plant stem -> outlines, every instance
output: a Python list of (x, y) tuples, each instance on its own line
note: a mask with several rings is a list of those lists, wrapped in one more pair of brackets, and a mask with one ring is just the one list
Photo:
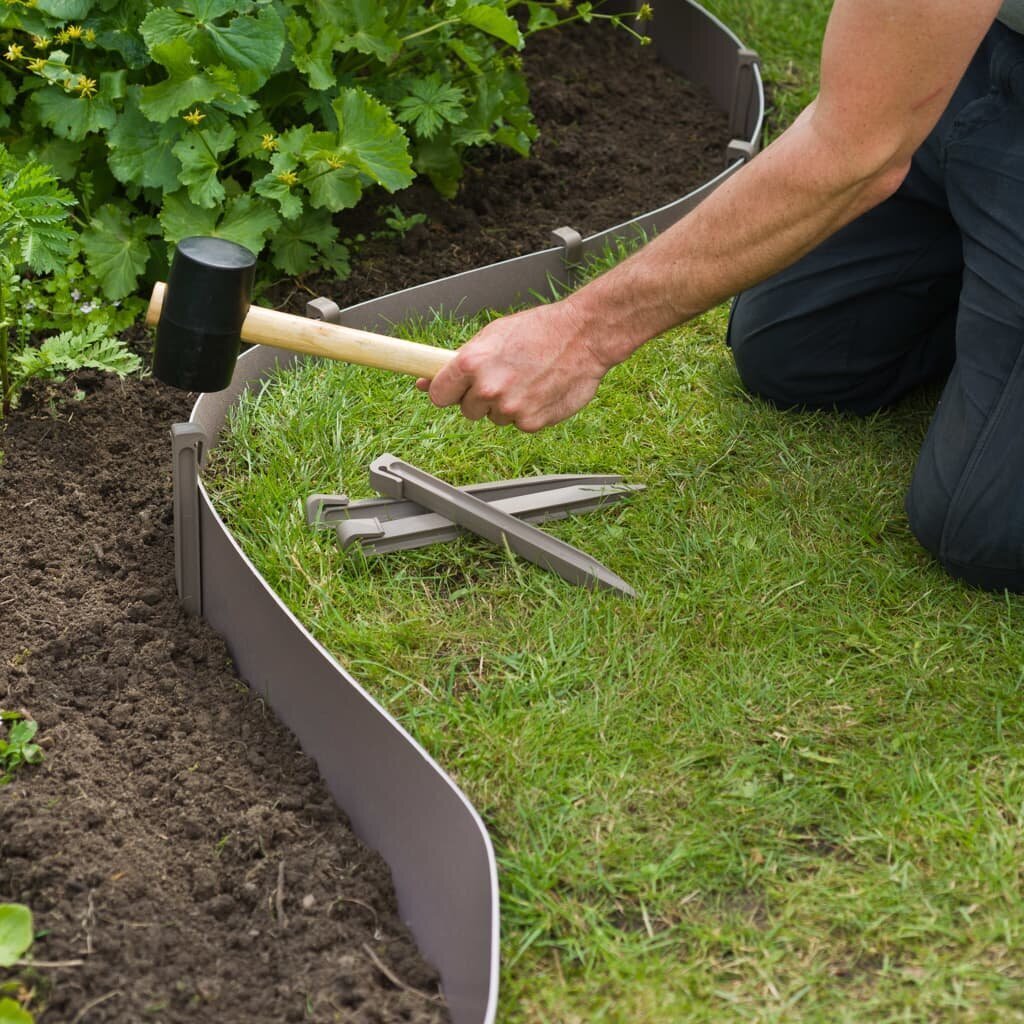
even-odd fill
[(424, 35), (451, 24), (457, 23), (460, 19), (456, 17), (439, 21), (433, 24), (401, 38), (400, 42), (405, 43), (413, 39)]

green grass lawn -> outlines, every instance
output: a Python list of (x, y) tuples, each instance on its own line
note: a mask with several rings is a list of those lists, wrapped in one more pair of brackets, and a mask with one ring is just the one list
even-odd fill
[[(302, 620), (449, 770), (480, 810), (494, 838), (501, 871), (503, 968), (500, 1020), (504, 1023), (1024, 1021), (1022, 866), (1024, 862), (1024, 602), (964, 588), (932, 564), (910, 535), (901, 502), (936, 395), (926, 393), (871, 419), (779, 412), (742, 394), (723, 340), (727, 312), (721, 308), (653, 342), (610, 374), (593, 404), (568, 423), (530, 437), (434, 409), (405, 377), (313, 360), (275, 379), (240, 407), (229, 438), (216, 450), (210, 480), (216, 503), (258, 567)], [(638, 589), (637, 601), (582, 590), (474, 539), (368, 561), (351, 560), (303, 523), (302, 501), (312, 491), (368, 496), (367, 466), (386, 450), (458, 483), (550, 472), (618, 472), (648, 488), (620, 506), (545, 527), (606, 563)], [(723, 1), (708, 4), (764, 55), (769, 73), (812, 84), (815, 31), (827, 4)], [(409, 328), (410, 337), (456, 346), (473, 327), (435, 323)]]
[[(872, 420), (780, 413), (742, 395), (723, 344), (723, 310), (660, 339), (611, 374), (593, 406), (565, 425), (531, 437), (437, 413), (403, 378), (336, 364), (311, 363), (278, 379), (242, 407), (230, 440), (218, 450), (215, 497), (251, 557), (300, 617), (453, 774), (488, 821), (500, 858), (504, 944), (503, 1021), (1023, 1020), (1020, 877), (1024, 783), (1021, 704), (1024, 657), (1021, 601), (966, 590), (930, 563), (908, 532), (900, 502), (928, 416), (928, 395)], [(649, 488), (620, 507), (548, 527), (602, 560), (638, 588), (638, 601), (583, 591), (474, 540), (355, 563), (303, 524), (300, 505), (308, 492), (339, 490), (368, 495), (367, 465), (387, 450), (459, 483), (557, 471), (618, 471)], [(457, 332), (436, 325), (415, 337), (458, 342)]]

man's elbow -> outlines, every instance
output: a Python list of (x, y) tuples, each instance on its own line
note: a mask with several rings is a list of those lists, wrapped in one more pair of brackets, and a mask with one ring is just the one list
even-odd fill
[(887, 132), (876, 134), (841, 129), (837, 124), (823, 125), (820, 116), (811, 120), (811, 127), (817, 142), (814, 148), (820, 167), (831, 169), (824, 172), (827, 189), (847, 198), (861, 213), (889, 199), (900, 188), (910, 169), (914, 149), (906, 139)]
[(869, 208), (880, 204), (896, 193), (909, 173), (911, 165), (911, 159), (900, 156), (887, 162), (870, 175), (866, 182), (866, 199), (869, 204)]

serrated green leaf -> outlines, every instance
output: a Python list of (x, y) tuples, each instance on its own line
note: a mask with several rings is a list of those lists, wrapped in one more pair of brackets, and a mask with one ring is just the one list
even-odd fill
[(195, 29), (195, 20), (170, 7), (160, 6), (150, 11), (139, 26), (140, 33), (150, 51), (157, 47), (172, 43), (180, 39), (188, 39)]
[(153, 219), (132, 217), (127, 210), (108, 203), (95, 212), (88, 226), (81, 234), (87, 265), (100, 282), (108, 299), (120, 299), (135, 291), (140, 277), (144, 272), (150, 256), (150, 239), (155, 227)]
[(138, 32), (125, 26), (119, 26), (115, 28), (105, 28), (101, 26), (97, 30), (97, 46), (104, 50), (119, 54), (127, 68), (136, 69), (146, 67), (150, 61), (150, 57), (147, 47)]
[(25, 232), (21, 241), (21, 255), (24, 262), (36, 271), (46, 273), (58, 270), (64, 258), (70, 250), (71, 241), (68, 229), (62, 224), (50, 225), (40, 224)]
[(495, 37), (517, 49), (521, 49), (523, 45), (523, 39), (515, 20), (502, 9), (484, 4), (478, 4), (469, 7), (461, 13), (462, 20), (476, 28)]
[(99, 94), (110, 100), (119, 100), (125, 98), (127, 87), (127, 73), (123, 68), (115, 71), (101, 72), (99, 76)]
[(457, 37), (453, 37), (447, 40), (447, 45), (475, 76), (483, 73), (482, 66), (485, 57), (481, 50), (469, 43)]
[[(343, 89), (331, 106), (339, 124), (337, 155), (342, 161), (350, 163), (391, 192), (407, 187), (414, 177), (406, 135), (381, 102), (359, 88)], [(331, 154), (324, 154), (323, 158), (330, 162)]]
[(218, 219), (218, 211), (199, 207), (189, 201), (186, 190), (164, 196), (159, 218), (165, 240), (173, 244), (190, 235), (212, 235)]
[[(126, 347), (124, 343), (116, 338), (108, 336), (91, 344), (82, 346), (75, 351), (74, 358), (78, 365), (74, 368), (90, 368), (122, 376), (138, 371), (142, 365), (139, 356)], [(106, 330), (105, 325), (101, 325), (99, 329)]]
[(180, 139), (187, 127), (184, 122), (178, 120), (157, 124), (144, 116), (138, 106), (141, 87), (130, 87), (128, 100), (115, 125), (107, 135), (109, 168), (120, 182), (161, 189), (166, 192), (176, 190), (179, 186), (178, 176), (181, 170), (181, 163), (172, 151), (173, 144)]
[(94, 0), (36, 0), (35, 7), (40, 11), (62, 21), (80, 21), (88, 16), (93, 6)]
[(239, 74), (240, 84), (244, 92), (254, 92), (264, 84), (276, 66), (283, 52), (285, 37), (284, 23), (273, 7), (264, 7), (256, 17), (242, 16), (235, 18), (225, 27), (208, 24), (206, 30), (210, 41), (217, 54), (227, 67)]
[(74, 240), (74, 233), (67, 224), (67, 208), (75, 202), (70, 192), (60, 187), (50, 168), (31, 160), (23, 163), (14, 159), (4, 146), (0, 146), (0, 247), (6, 250), (9, 258), (16, 249), (22, 261), (38, 272), (47, 272), (57, 269), (67, 256)]
[(187, 186), (190, 198), (194, 203), (206, 207), (215, 206), (225, 198), (225, 188), (219, 177), (221, 168), (219, 157), (228, 152), (233, 146), (236, 136), (234, 129), (228, 123), (218, 127), (204, 128), (201, 124), (172, 147), (172, 151), (181, 163), (180, 182)]
[[(39, 346), (23, 349), (14, 356), (17, 372), (17, 382), (20, 388), (32, 378), (59, 379), (84, 367), (124, 376), (141, 368), (141, 361), (121, 340), (108, 336), (106, 323), (101, 321), (88, 325), (79, 331), (65, 331), (44, 341)], [(22, 760), (30, 764), (41, 760), (42, 753), (34, 744), (27, 744), (20, 747)]]
[(218, 90), (217, 105), (229, 113), (243, 116), (257, 109), (258, 105), (254, 99), (244, 94), (240, 76), (244, 76), (244, 72), (236, 73), (222, 64), (210, 66), (207, 73), (210, 80)]
[(558, 18), (557, 14), (550, 5), (533, 2), (527, 3), (528, 17), (527, 31), (531, 34), (540, 30), (558, 25)]
[(286, 273), (296, 275), (307, 272), (318, 264), (333, 270), (341, 277), (348, 273), (348, 249), (338, 238), (337, 230), (329, 220), (309, 211), (300, 218), (285, 224), (274, 234), (271, 244), (271, 262)]
[(294, 153), (305, 163), (306, 171), (303, 181), (313, 207), (336, 212), (356, 206), (363, 193), (362, 174), (353, 162), (345, 163), (336, 150), (337, 137), (333, 133), (312, 132), (307, 124), (301, 132), (292, 132), (287, 139), (282, 138), (282, 149)]
[(226, 238), (243, 245), (257, 254), (263, 246), (265, 238), (277, 229), (281, 222), (271, 206), (259, 198), (244, 194), (228, 200), (221, 217), (216, 210), (203, 209), (190, 202), (183, 191), (164, 198), (160, 219), (165, 239), (173, 244), (190, 235), (208, 235)]
[(261, 160), (269, 161), (274, 150), (263, 143), (266, 137), (270, 137), (279, 146), (278, 136), (272, 125), (260, 109), (248, 116), (238, 134), (236, 145), (238, 155), (243, 158), (254, 157)]
[(331, 168), (329, 164), (314, 160), (309, 164), (310, 178), (306, 183), (311, 205), (315, 208), (324, 209), (335, 212), (354, 207), (362, 196), (363, 190), (358, 174), (347, 168)]
[(208, 0), (187, 0), (185, 5), (195, 16), (198, 20), (207, 23), (215, 20), (229, 13), (244, 13), (252, 9), (253, 3), (248, 0)]
[(51, 128), (58, 136), (73, 141), (82, 141), (89, 133), (103, 131), (112, 127), (117, 119), (113, 103), (101, 93), (91, 97), (85, 97), (64, 90), (61, 86), (53, 85), (32, 92), (30, 100), (37, 110), (40, 121)]
[(463, 169), (463, 163), (457, 151), (452, 144), (450, 134), (446, 131), (431, 139), (423, 140), (417, 148), (415, 166), (418, 173), (426, 174), (439, 193), (447, 198), (453, 197), (456, 193)]
[(399, 102), (397, 116), (400, 121), (412, 123), (418, 135), (427, 139), (433, 137), (445, 123), (457, 124), (465, 119), (467, 115), (462, 105), (465, 98), (464, 90), (443, 81), (439, 75), (433, 74), (426, 77), (413, 80), (408, 87), (409, 94)]
[(151, 48), (153, 59), (167, 70), (169, 76), (163, 81), (143, 88), (139, 101), (140, 110), (150, 120), (161, 122), (195, 105), (209, 102), (216, 98), (220, 90), (208, 75), (200, 72), (191, 47), (185, 39), (181, 38), (168, 42), (155, 45)]
[[(277, 138), (278, 149), (280, 153), (292, 155), (296, 162), (305, 159), (310, 142), (314, 135), (314, 129), (311, 124), (307, 123), (281, 133)], [(327, 138), (333, 141), (335, 137), (328, 135)]]
[(352, 50), (374, 57), (385, 64), (389, 64), (399, 52), (402, 44), (398, 33), (389, 23), (386, 8), (375, 0), (349, 0), (341, 7), (345, 18), (333, 24), (340, 29), (334, 42), (334, 47), (343, 53)]
[(242, 245), (257, 254), (263, 248), (266, 238), (271, 235), (279, 228), (281, 221), (269, 204), (248, 193), (229, 200), (223, 217), (217, 227), (217, 235)]
[(74, 179), (77, 166), (83, 155), (83, 147), (79, 144), (49, 134), (36, 149), (31, 150), (31, 155), (40, 162), (48, 166), (52, 167), (57, 177), (63, 181), (70, 181)]
[(311, 88), (320, 91), (336, 87), (337, 81), (333, 69), (333, 55), (334, 51), (332, 34), (325, 31), (314, 32), (308, 21), (301, 16), (291, 16), (287, 22), (288, 37), (292, 47), (292, 59), (295, 66), (306, 78)]
[[(285, 26), (274, 7), (264, 7), (256, 16), (242, 15), (233, 18), (225, 24), (218, 24), (216, 19), (230, 12), (237, 13), (239, 8), (250, 9), (252, 4), (208, 3), (186, 4), (184, 11), (163, 7), (152, 10), (143, 21), (140, 30), (154, 57), (164, 63), (157, 53), (157, 49), (184, 40), (191, 48), (193, 59), (206, 71), (213, 63), (221, 63), (234, 74), (243, 93), (254, 92), (263, 85), (280, 60), (285, 40)], [(191, 6), (194, 16), (187, 13)]]
[(11, 967), (28, 951), (33, 941), (33, 922), (31, 910), (26, 905), (15, 903), (0, 904), (0, 967)]

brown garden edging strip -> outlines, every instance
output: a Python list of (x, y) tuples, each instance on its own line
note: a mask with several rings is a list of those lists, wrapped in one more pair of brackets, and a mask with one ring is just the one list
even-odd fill
[[(175, 532), (178, 592), (187, 610), (203, 616), (225, 638), (242, 678), (262, 696), (316, 762), (327, 786), (362, 841), (379, 852), (391, 867), (399, 908), (425, 957), (438, 968), (454, 1024), (492, 1024), (496, 1014), (499, 965), (499, 914), (497, 872), (492, 844), (478, 813), (441, 767), (300, 624), (246, 557), (212, 505), (199, 473), (206, 454), (219, 438), (229, 411), (241, 394), (277, 368), (304, 358), (258, 345), (241, 356), (229, 389), (199, 396), (188, 423), (174, 426)], [(324, 298), (310, 304), (310, 315), (366, 330), (384, 331), (397, 321), (445, 310), (469, 317), (483, 309), (533, 303), (553, 285), (572, 286), (575, 267), (614, 240), (653, 234), (676, 222), (757, 152), (764, 115), (764, 93), (757, 58), (728, 28), (692, 0), (661, 0), (651, 32), (659, 60), (707, 91), (731, 119), (725, 171), (679, 200), (585, 239), (569, 227), (554, 231), (557, 246), (366, 301), (344, 310)]]

